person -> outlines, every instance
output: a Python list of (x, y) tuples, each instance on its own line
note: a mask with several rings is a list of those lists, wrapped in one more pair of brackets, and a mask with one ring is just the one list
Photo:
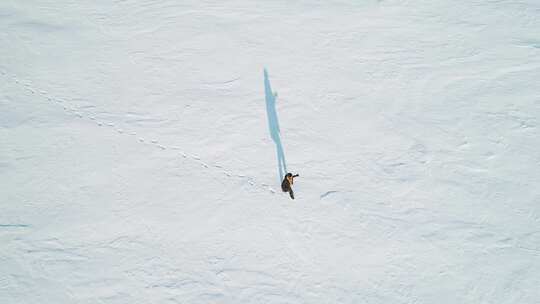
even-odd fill
[(283, 179), (281, 187), (283, 192), (288, 192), (292, 200), (293, 198), (294, 200), (294, 193), (292, 189), (293, 182), (294, 178), (299, 176), (299, 174), (297, 174), (293, 175), (292, 173), (288, 173), (284, 176), (286, 177)]

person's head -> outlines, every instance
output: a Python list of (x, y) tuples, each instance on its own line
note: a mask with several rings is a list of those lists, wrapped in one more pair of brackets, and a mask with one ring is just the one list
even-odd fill
[(287, 173), (285, 177), (290, 178), (293, 176), (292, 173)]

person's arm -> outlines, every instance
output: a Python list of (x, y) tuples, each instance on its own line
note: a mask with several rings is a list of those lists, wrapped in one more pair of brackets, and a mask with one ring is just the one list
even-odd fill
[(291, 179), (291, 184), (295, 183), (294, 182), (294, 178), (299, 176), (300, 175), (296, 174), (292, 176)]

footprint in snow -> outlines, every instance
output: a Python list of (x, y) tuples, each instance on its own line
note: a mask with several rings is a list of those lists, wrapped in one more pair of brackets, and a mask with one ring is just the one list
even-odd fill
[(328, 191), (326, 192), (321, 195), (320, 194), (320, 199), (322, 199), (332, 194), (337, 193), (339, 192), (337, 191)]

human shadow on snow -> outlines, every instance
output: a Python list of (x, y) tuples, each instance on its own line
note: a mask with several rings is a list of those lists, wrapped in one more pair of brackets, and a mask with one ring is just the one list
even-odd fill
[(269, 79), (267, 70), (264, 68), (264, 79), (265, 93), (266, 107), (269, 129), (270, 135), (276, 146), (278, 165), (279, 182), (281, 183), (287, 170), (285, 156), (282, 145), (280, 135), (279, 121), (276, 109), (276, 99), (277, 95), (272, 90)]

